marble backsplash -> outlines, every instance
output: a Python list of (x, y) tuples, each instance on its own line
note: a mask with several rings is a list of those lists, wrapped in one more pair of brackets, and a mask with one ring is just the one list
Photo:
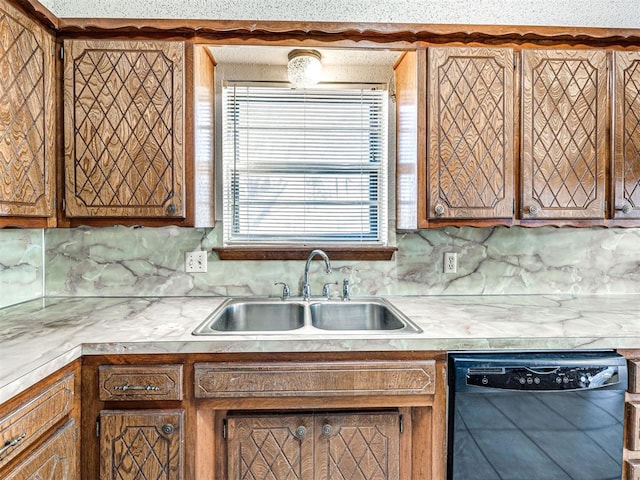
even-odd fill
[(43, 230), (13, 230), (0, 230), (0, 308), (17, 303), (41, 297), (43, 293)]
[[(323, 283), (350, 278), (354, 295), (588, 294), (640, 293), (640, 229), (572, 228), (524, 228), (520, 227), (468, 228), (447, 228), (397, 234), (398, 251), (392, 261), (367, 262), (359, 261), (333, 262), (333, 274), (325, 275), (317, 264), (312, 266), (311, 280), (313, 293), (319, 293)], [(294, 295), (298, 294), (304, 266), (304, 261), (219, 261), (214, 253), (209, 253), (208, 272), (195, 274), (184, 272), (184, 253), (191, 250), (208, 249), (220, 244), (220, 229), (111, 227), (107, 228), (50, 229), (45, 231), (45, 296), (137, 296), (276, 295), (281, 290), (273, 285), (275, 281), (289, 282)], [(458, 273), (442, 274), (444, 252), (458, 252)], [(6, 232), (0, 232), (0, 244), (4, 244)], [(337, 285), (333, 290), (336, 295), (340, 289)]]

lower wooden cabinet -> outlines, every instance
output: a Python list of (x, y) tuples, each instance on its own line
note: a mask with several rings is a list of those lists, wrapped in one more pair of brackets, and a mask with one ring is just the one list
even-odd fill
[(100, 480), (180, 480), (184, 478), (183, 473), (184, 456), (183, 437), (184, 412), (180, 410), (105, 410), (100, 413)]
[(80, 480), (77, 465), (78, 450), (77, 445), (78, 431), (75, 421), (71, 419), (39, 447), (21, 464), (3, 479), (8, 480)]
[(401, 415), (395, 412), (307, 414), (291, 415), (229, 416), (227, 420), (227, 452), (228, 480), (238, 480), (250, 478), (268, 478), (274, 480), (287, 480), (293, 478), (303, 480), (344, 480), (349, 479), (372, 480), (399, 480), (400, 463), (399, 456)]

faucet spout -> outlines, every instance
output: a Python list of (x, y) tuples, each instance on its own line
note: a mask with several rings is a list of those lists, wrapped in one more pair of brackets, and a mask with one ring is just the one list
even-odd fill
[(303, 278), (303, 296), (304, 300), (309, 300), (311, 295), (310, 290), (309, 280), (308, 280), (310, 264), (312, 260), (315, 256), (320, 256), (324, 260), (325, 268), (326, 273), (328, 274), (332, 271), (330, 262), (328, 257), (326, 253), (320, 249), (316, 249), (311, 251), (306, 261)]

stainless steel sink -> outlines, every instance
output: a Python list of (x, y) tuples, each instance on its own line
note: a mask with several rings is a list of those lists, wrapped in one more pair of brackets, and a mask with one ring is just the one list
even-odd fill
[(422, 330), (383, 299), (375, 299), (344, 301), (328, 300), (313, 300), (309, 302), (301, 300), (257, 299), (229, 299), (221, 304), (192, 334), (197, 335), (242, 334), (262, 335), (267, 334), (307, 335), (332, 334), (339, 335), (350, 334), (393, 334), (418, 333)]
[(288, 302), (242, 300), (238, 301), (225, 302), (206, 319), (192, 334), (196, 335), (210, 335), (225, 332), (243, 333), (252, 332), (274, 332), (291, 331), (303, 327), (305, 323), (305, 309), (303, 304)]
[(419, 331), (419, 329), (398, 311), (394, 309), (389, 305), (379, 300), (373, 301), (360, 301), (315, 303), (310, 305), (312, 325), (317, 328), (324, 330), (350, 330), (386, 332), (400, 330), (405, 331)]

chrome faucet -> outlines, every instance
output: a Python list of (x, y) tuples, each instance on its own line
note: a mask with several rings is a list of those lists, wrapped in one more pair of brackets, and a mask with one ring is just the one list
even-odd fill
[(318, 249), (311, 251), (306, 261), (304, 272), (303, 281), (303, 299), (307, 301), (310, 299), (311, 294), (309, 282), (308, 278), (310, 265), (312, 259), (317, 255), (321, 256), (323, 258), (325, 265), (325, 270), (327, 274), (331, 273), (331, 267), (329, 259), (326, 253), (321, 250)]

